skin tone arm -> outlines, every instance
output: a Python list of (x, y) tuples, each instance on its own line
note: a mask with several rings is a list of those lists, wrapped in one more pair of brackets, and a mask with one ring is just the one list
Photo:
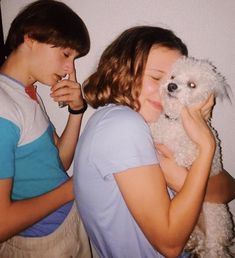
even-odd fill
[[(231, 201), (235, 198), (235, 180), (227, 171), (223, 170), (217, 175), (209, 178), (207, 189), (205, 197), (205, 201), (219, 203), (227, 203)], [(159, 143), (156, 147), (158, 151), (160, 160), (160, 164), (162, 169), (164, 173), (165, 178), (169, 187), (173, 189), (175, 192), (179, 192), (181, 189), (187, 176), (188, 170), (182, 167), (179, 167), (174, 160), (172, 152), (165, 146)], [(213, 95), (211, 95), (206, 104), (202, 107), (201, 111), (203, 116), (206, 121), (211, 118), (213, 106), (215, 104)]]
[(235, 180), (227, 171), (223, 170), (221, 173), (215, 176), (210, 178), (207, 189), (205, 201), (212, 202), (223, 203), (227, 203), (235, 199)]
[(69, 201), (74, 199), (73, 189), (72, 184), (73, 184), (71, 179), (59, 187), (52, 191), (38, 197), (20, 201), (12, 201), (10, 197), (11, 196), (12, 184), (13, 183), (12, 179), (5, 179), (0, 181), (0, 211), (1, 209), (0, 218), (0, 242), (2, 242), (26, 228), (44, 217)]
[[(205, 201), (217, 203), (227, 203), (231, 201), (235, 198), (235, 180), (227, 171), (223, 170), (217, 175), (210, 178), (209, 179), (205, 197)], [(172, 152), (165, 146), (161, 144), (157, 145), (161, 167), (163, 171), (168, 186), (176, 192), (179, 192), (181, 189), (187, 176), (188, 170), (182, 167), (179, 167), (174, 160)]]
[[(74, 199), (72, 178), (56, 189), (44, 195), (26, 200), (18, 201), (12, 201), (11, 199), (12, 179), (5, 179), (0, 181), (0, 242), (4, 241), (46, 216), (66, 203)], [(58, 148), (65, 169), (69, 168), (72, 161), (76, 145), (80, 130), (82, 115), (70, 115), (65, 130), (60, 138), (55, 134), (54, 136), (55, 142)], [(55, 101), (66, 101), (72, 109), (77, 110), (83, 107), (83, 101), (81, 97), (80, 85), (76, 81), (74, 70), (73, 73), (69, 76), (68, 80), (64, 80), (55, 85), (52, 89), (52, 94), (51, 94)]]
[[(166, 182), (160, 166), (156, 165), (142, 167), (129, 169), (123, 173), (122, 172), (115, 174), (115, 178), (125, 201), (130, 211), (145, 235), (152, 245), (164, 255), (168, 257), (177, 257), (181, 252), (189, 236), (193, 229), (198, 217), (205, 194), (210, 168), (214, 153), (215, 147), (215, 143), (214, 138), (206, 124), (199, 108), (192, 108), (188, 109), (183, 109), (182, 116), (186, 130), (189, 134), (191, 139), (199, 146), (199, 155), (193, 164), (190, 170), (183, 186), (181, 190), (173, 200), (170, 200), (166, 188)], [(190, 185), (194, 185), (193, 189)]]
[[(73, 158), (80, 131), (81, 123), (83, 114), (78, 114), (76, 115), (70, 114), (65, 128), (60, 138), (55, 132), (54, 135), (54, 140), (59, 152), (60, 157), (65, 170), (68, 170), (72, 162)], [(58, 83), (51, 88), (52, 94), (51, 92), (51, 97), (53, 97), (54, 101), (58, 102), (60, 101), (68, 103), (71, 109), (78, 110), (82, 108), (84, 104), (83, 101), (80, 84), (76, 80), (76, 71), (74, 70), (69, 76), (68, 80), (63, 80)]]

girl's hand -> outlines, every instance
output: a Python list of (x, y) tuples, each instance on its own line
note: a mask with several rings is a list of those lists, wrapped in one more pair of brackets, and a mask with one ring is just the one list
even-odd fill
[(173, 153), (164, 145), (162, 144), (156, 144), (155, 146), (158, 152), (158, 155), (161, 167), (168, 186), (169, 187), (176, 192), (180, 191), (183, 185), (187, 175), (187, 169), (177, 165), (175, 161)]
[(181, 116), (183, 125), (188, 135), (191, 139), (193, 141), (197, 144), (200, 150), (206, 148), (211, 150), (211, 148), (215, 148), (215, 140), (213, 135), (205, 120), (208, 116), (213, 104), (212, 96), (210, 96), (207, 100), (199, 104), (188, 107), (183, 107), (182, 109)]
[(215, 104), (215, 101), (213, 93), (212, 95), (210, 95), (208, 99), (205, 104), (206, 105), (203, 105), (201, 109), (201, 114), (202, 112), (203, 117), (206, 121), (211, 118), (213, 108)]
[(76, 73), (75, 68), (71, 74), (69, 74), (68, 79), (61, 80), (61, 81), (54, 85), (51, 89), (52, 93), (50, 94), (54, 101), (58, 102), (62, 102), (69, 105), (71, 109), (76, 110), (78, 110), (82, 108), (84, 104), (84, 101), (82, 95), (81, 89), (81, 85), (77, 82), (76, 77)]
[[(185, 168), (178, 166), (174, 160), (173, 154), (165, 145), (161, 144), (156, 144), (155, 146), (158, 152), (160, 163), (164, 176), (168, 186), (169, 187), (176, 192), (180, 191), (184, 183), (187, 176), (188, 170)], [(205, 197), (205, 201), (215, 203), (228, 203), (233, 200), (234, 200), (235, 196), (235, 179), (226, 171), (224, 170), (217, 175), (209, 178), (207, 189)]]

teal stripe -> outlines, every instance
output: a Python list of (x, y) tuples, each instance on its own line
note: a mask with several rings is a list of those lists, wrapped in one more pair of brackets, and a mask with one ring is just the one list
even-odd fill
[(14, 123), (9, 120), (0, 117), (0, 179), (8, 178), (14, 176), (15, 153), (20, 136), (20, 129)]

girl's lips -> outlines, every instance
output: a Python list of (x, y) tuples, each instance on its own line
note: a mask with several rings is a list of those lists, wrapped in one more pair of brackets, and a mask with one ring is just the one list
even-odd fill
[(149, 100), (150, 103), (154, 108), (162, 111), (163, 108), (160, 102), (158, 101), (153, 101)]

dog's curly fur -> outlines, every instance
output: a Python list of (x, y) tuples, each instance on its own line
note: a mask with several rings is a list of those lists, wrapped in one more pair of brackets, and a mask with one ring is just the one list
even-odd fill
[[(229, 87), (225, 79), (209, 61), (196, 59), (192, 57), (183, 57), (176, 62), (172, 69), (168, 78), (160, 87), (160, 93), (164, 112), (161, 115), (157, 123), (150, 124), (151, 131), (155, 142), (164, 144), (173, 151), (175, 159), (178, 165), (190, 168), (198, 153), (197, 146), (190, 140), (185, 131), (181, 122), (180, 115), (182, 105), (188, 106), (206, 100), (212, 92), (216, 97), (223, 98), (229, 98), (228, 91)], [(221, 258), (232, 257), (229, 251), (229, 246), (231, 245), (233, 236), (233, 221), (227, 205), (204, 202), (198, 222), (187, 244), (185, 249), (190, 251), (199, 257), (208, 258)], [(211, 169), (211, 176), (218, 174), (222, 169), (222, 164), (220, 143), (215, 130), (208, 120), (208, 125), (214, 133), (216, 139), (217, 145)]]

